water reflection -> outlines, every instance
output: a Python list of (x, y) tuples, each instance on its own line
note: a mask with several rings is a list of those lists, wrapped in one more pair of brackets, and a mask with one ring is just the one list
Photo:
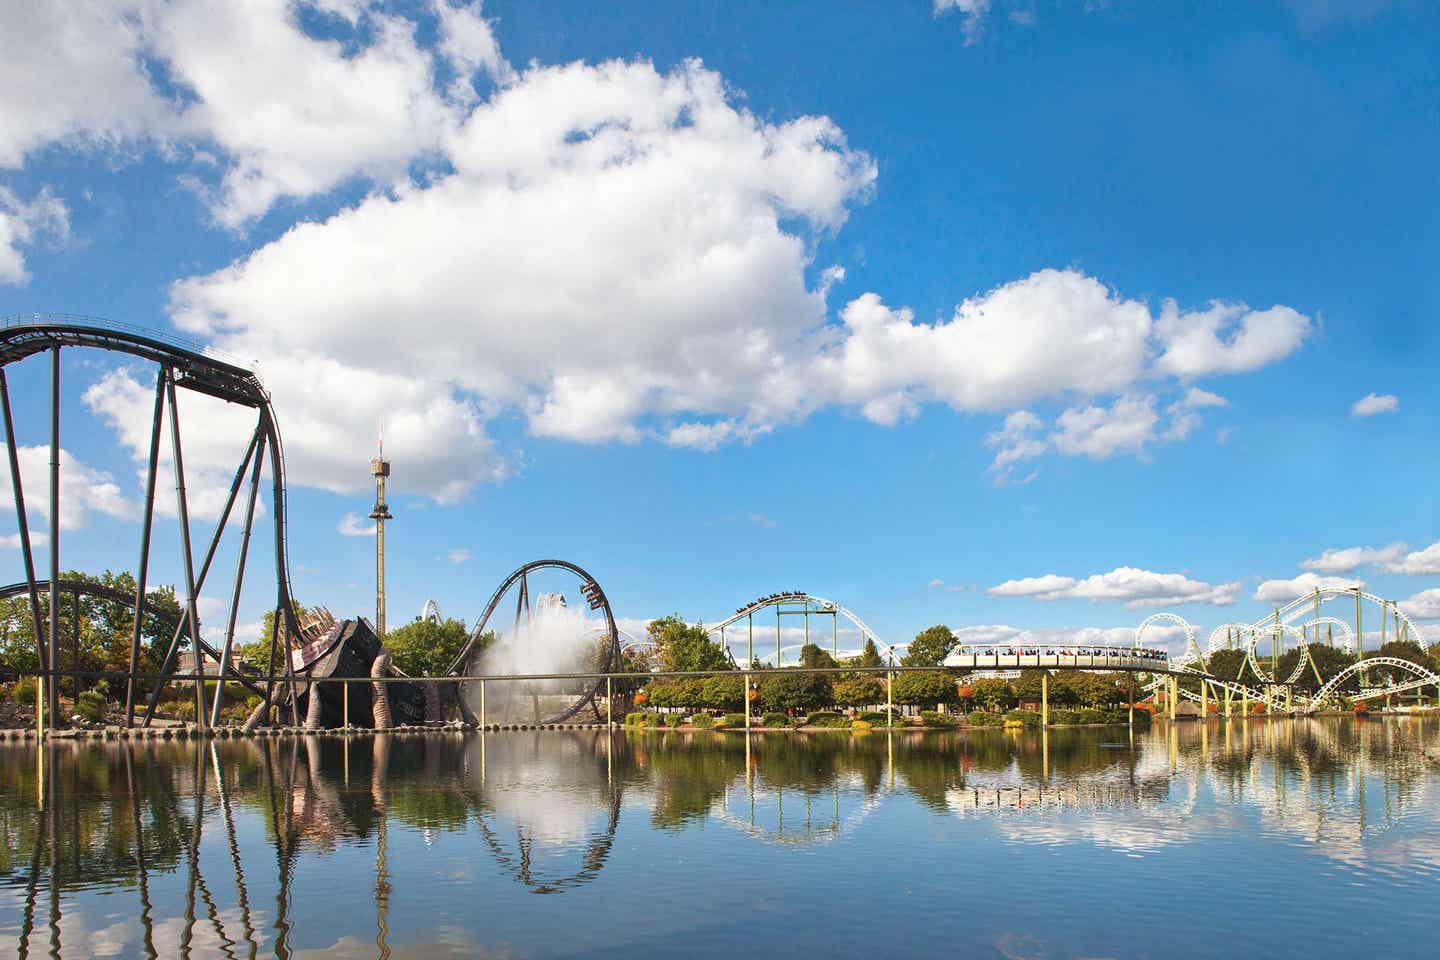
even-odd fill
[[(442, 738), (303, 738), (195, 744), (152, 742), (0, 749), (0, 948), (18, 956), (301, 956), (321, 949), (354, 956), (585, 955), (576, 932), (641, 900), (681, 903), (703, 882), (707, 904), (752, 911), (751, 887), (795, 868), (793, 851), (823, 852), (834, 871), (870, 869), (882, 850), (886, 876), (969, 882), (936, 848), (992, 857), (1020, 883), (1041, 867), (1013, 852), (1053, 850), (1076, 878), (1115, 885), (1105, 851), (1128, 858), (1179, 854), (1224, 862), (1239, 837), (1276, 867), (1300, 850), (1316, 876), (1349, 870), (1346, 883), (1394, 891), (1440, 877), (1440, 805), (1423, 751), (1436, 740), (1435, 721), (1407, 718), (1365, 721), (1321, 719), (1158, 726), (1150, 731), (1060, 729), (1044, 732), (811, 734), (535, 732)], [(561, 914), (537, 912), (531, 893), (559, 895)], [(720, 932), (689, 952), (723, 953)], [(823, 907), (802, 890), (788, 893), (795, 906)], [(757, 881), (718, 887), (724, 871)]]

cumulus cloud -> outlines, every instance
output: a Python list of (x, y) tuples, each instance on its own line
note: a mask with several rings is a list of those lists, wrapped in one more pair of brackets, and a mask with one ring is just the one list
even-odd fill
[(1430, 588), (1414, 595), (1407, 600), (1399, 602), (1399, 606), (1403, 613), (1410, 617), (1421, 620), (1440, 620), (1440, 588)]
[[(406, 181), (412, 160), (435, 151), (476, 95), (470, 77), (479, 72), (498, 80), (509, 74), (489, 26), (475, 7), (455, 7), (447, 0), (432, 0), (409, 17), (376, 3), (311, 3), (310, 8), (332, 15), (338, 38), (313, 36), (301, 22), (301, 4), (286, 0), (257, 0), (244, 4), (188, 0), (89, 0), (85, 3), (4, 5), (0, 17), (0, 112), (8, 119), (0, 140), (0, 166), (19, 166), (30, 153), (56, 141), (121, 148), (150, 140), (174, 155), (189, 150), (197, 160), (185, 178), (207, 198), (219, 223), (238, 228), (264, 213), (279, 199), (327, 192), (354, 176), (392, 187)], [(416, 40), (423, 21), (433, 25), (438, 41), (426, 48)], [(219, 183), (210, 182), (200, 156), (220, 158)], [(453, 77), (448, 87), (436, 83), (441, 74)]]
[(1410, 575), (1427, 575), (1440, 574), (1440, 540), (1420, 550), (1408, 552), (1392, 560), (1388, 560), (1382, 563), (1382, 569), (1386, 572)]
[(1394, 395), (1378, 395), (1372, 392), (1354, 403), (1351, 408), (1351, 416), (1360, 418), (1368, 417), (1383, 413), (1396, 411), (1399, 407), (1399, 398)]
[(24, 284), (29, 278), (22, 248), (41, 240), (62, 241), (69, 235), (69, 213), (64, 203), (53, 195), (48, 187), (44, 188), (31, 200), (22, 200), (11, 190), (0, 185), (0, 284)]
[(1277, 579), (1263, 581), (1257, 588), (1253, 599), (1269, 603), (1280, 604), (1314, 593), (1316, 589), (1326, 590), (1333, 589), (1352, 589), (1358, 586), (1364, 588), (1364, 581), (1349, 578), (1332, 576), (1322, 576), (1314, 572), (1307, 572), (1290, 579)]
[(469, 549), (463, 548), (456, 548), (449, 550), (445, 556), (447, 561), (453, 565), (460, 565), (472, 559), (473, 555)]
[[(85, 527), (92, 512), (124, 520), (135, 519), (138, 515), (137, 505), (125, 496), (110, 474), (90, 466), (75, 458), (68, 450), (60, 448), (60, 529), (75, 530)], [(50, 447), (42, 445), (17, 447), (21, 479), (27, 511), (31, 532), (32, 545), (45, 541), (37, 536), (50, 517), (49, 472)], [(8, 467), (0, 466), (0, 499), (13, 503), (11, 478)], [(16, 533), (14, 547), (20, 545)]]
[(1243, 304), (1214, 302), (1205, 310), (1182, 311), (1173, 300), (1166, 300), (1155, 328), (1165, 347), (1155, 366), (1161, 371), (1184, 379), (1220, 373), (1236, 373), (1253, 371), (1292, 354), (1312, 332), (1313, 324), (1309, 317), (1283, 305), (1257, 311)]
[(1057, 429), (1050, 437), (1056, 451), (1068, 455), (1083, 455), (1095, 460), (1105, 459), (1119, 452), (1129, 452), (1138, 456), (1143, 455), (1146, 445), (1154, 436), (1154, 428), (1159, 419), (1154, 408), (1154, 397), (1128, 396), (1118, 397), (1108, 408), (1097, 405), (1066, 409), (1056, 420)]
[[(75, 78), (68, 89), (112, 86), (103, 112), (63, 99), (55, 117), (25, 122), (7, 137), (12, 164), (48, 142), (159, 146), (188, 173), (221, 224), (243, 228), (284, 199), (312, 197), (358, 182), (370, 192), (332, 215), (299, 223), (226, 267), (173, 284), (169, 311), (176, 326), (235, 355), (257, 360), (283, 419), (292, 481), (339, 492), (360, 491), (371, 436), (383, 415), (399, 462), (394, 485), (448, 502), (517, 470), (518, 455), (498, 452), (485, 427), (497, 415), (520, 415), (533, 435), (589, 443), (653, 441), (702, 450), (753, 439), (827, 407), (843, 406), (880, 425), (900, 424), (928, 403), (1013, 417), (991, 437), (999, 483), (1044, 451), (1099, 459), (1186, 437), (1214, 395), (1190, 385), (1195, 377), (1256, 369), (1298, 348), (1312, 324), (1289, 306), (1259, 310), (1219, 300), (1196, 312), (1164, 300), (1158, 313), (1077, 270), (1041, 270), (963, 300), (950, 316), (927, 322), (867, 291), (849, 300), (832, 323), (827, 298), (846, 271), (831, 264), (812, 283), (814, 251), (873, 190), (878, 168), (828, 117), (757, 118), (715, 72), (694, 61), (664, 72), (643, 61), (511, 68), (477, 7), (436, 0), (413, 7), (345, 0), (311, 3), (305, 18), (289, 0), (212, 7), (197, 0), (96, 0), (24, 20), (30, 43), (18, 63), (68, 38), (94, 38), (103, 63)], [(146, 386), (124, 371), (107, 376), (87, 400), (128, 437), (147, 424)], [(202, 432), (224, 437), (236, 414), (200, 414)], [(1065, 405), (1049, 431), (1030, 405)], [(195, 469), (224, 477), (222, 461), (197, 452)], [(945, 3), (967, 16), (984, 17), (988, 3)]]
[[(1302, 569), (1315, 571), (1322, 574), (1350, 573), (1364, 565), (1373, 565), (1388, 569), (1404, 559), (1406, 551), (1405, 544), (1397, 542), (1381, 548), (1359, 546), (1355, 547), (1326, 549), (1317, 557), (1305, 559), (1300, 565)], [(1440, 544), (1437, 545), (1437, 567), (1440, 567)]]
[(337, 526), (337, 532), (344, 536), (359, 537), (372, 537), (376, 535), (376, 527), (374, 523), (366, 524), (359, 514), (352, 512), (347, 512), (341, 518)]
[(1189, 603), (1205, 603), (1213, 605), (1227, 605), (1235, 603), (1241, 585), (1237, 582), (1214, 584), (1193, 580), (1181, 574), (1159, 573), (1131, 567), (1119, 567), (1107, 573), (1097, 574), (1081, 579), (1054, 574), (1010, 580), (987, 589), (988, 595), (1009, 597), (1023, 596), (1045, 601), (1068, 599), (1088, 599), (1094, 602), (1122, 602), (1131, 609)]

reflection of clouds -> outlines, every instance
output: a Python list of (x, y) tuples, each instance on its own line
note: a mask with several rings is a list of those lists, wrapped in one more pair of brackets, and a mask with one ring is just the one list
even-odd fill
[[(533, 749), (533, 738), (507, 737), (487, 740), (486, 806), (528, 841), (547, 846), (565, 847), (577, 845), (605, 829), (610, 811), (597, 802), (597, 790), (605, 789), (604, 770), (595, 770), (593, 747), (584, 747), (576, 738), (546, 739), (542, 750)], [(473, 764), (478, 765), (478, 744), (470, 749)]]
[[(401, 937), (399, 942), (387, 942), (388, 951), (384, 955), (396, 960), (447, 960), (451, 958), (492, 958), (503, 960), (516, 956), (509, 947), (487, 948), (480, 945), (466, 931), (459, 929), (443, 929), (436, 932), (434, 942), (405, 942)], [(325, 948), (292, 950), (289, 955), (296, 960), (369, 960), (377, 956), (377, 943), (373, 940), (368, 941), (352, 936), (345, 936)]]
[(718, 821), (753, 838), (772, 843), (797, 844), (829, 843), (853, 833), (883, 801), (879, 795), (866, 795), (862, 779), (853, 773), (838, 776), (828, 789), (792, 788), (788, 793), (781, 787), (752, 782), (750, 786), (737, 784), (717, 798), (709, 810), (709, 815)]

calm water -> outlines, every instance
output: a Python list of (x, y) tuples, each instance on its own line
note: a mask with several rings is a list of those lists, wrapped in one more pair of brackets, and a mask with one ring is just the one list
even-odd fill
[(1037, 733), (756, 735), (718, 734), (511, 733), (448, 739), (311, 740), (50, 748), (45, 809), (38, 811), (35, 748), (0, 749), (0, 952), (22, 956), (561, 957), (619, 956), (762, 957), (953, 955), (1006, 957), (1327, 956), (1417, 955), (1432, 948), (1440, 872), (1440, 769), (1421, 754), (1440, 739), (1435, 720), (1393, 719), (1161, 726), (1130, 738), (1125, 728)]

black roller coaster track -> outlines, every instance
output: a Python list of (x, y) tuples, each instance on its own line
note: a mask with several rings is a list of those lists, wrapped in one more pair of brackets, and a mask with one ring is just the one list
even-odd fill
[[(517, 569), (502, 582), (492, 595), (482, 615), (473, 628), (465, 645), (444, 674), (455, 677), (464, 671), (474, 648), (486, 631), (487, 625), (507, 592), (518, 583), (515, 623), (518, 628), (522, 616), (529, 613), (528, 575), (540, 570), (555, 569), (568, 571), (580, 579), (582, 593), (591, 609), (602, 611), (605, 622), (606, 640), (602, 663), (597, 666), (596, 673), (609, 673), (619, 658), (618, 631), (608, 599), (596, 580), (584, 569), (573, 563), (555, 558), (529, 562)], [(567, 709), (543, 722), (548, 723), (562, 723), (575, 716), (587, 705), (594, 706), (605, 681), (597, 677)], [(458, 700), (462, 710), (468, 712), (464, 696), (460, 695)]]
[[(277, 616), (270, 640), (270, 664), (265, 676), (274, 677), (280, 623), (285, 627), (284, 667), (293, 722), (297, 722), (289, 638), (299, 634), (292, 602), (287, 557), (285, 470), (281, 437), (268, 394), (256, 373), (199, 347), (158, 333), (87, 317), (40, 314), (6, 318), (0, 325), (0, 411), (3, 415), (25, 580), (15, 588), (28, 596), (51, 724), (57, 720), (60, 592), (70, 590), (59, 577), (60, 535), (60, 356), (62, 349), (87, 348), (126, 354), (153, 363), (157, 368), (145, 497), (142, 516), (136, 594), (128, 598), (134, 617), (126, 695), (126, 724), (134, 723), (136, 681), (163, 420), (167, 408), (180, 534), (180, 556), (184, 577), (184, 606), (161, 668), (162, 677), (171, 673), (182, 639), (188, 636), (197, 652), (204, 652), (196, 603), (249, 469), (249, 486), (220, 666), (222, 673), (231, 674), (230, 657), (262, 469), (268, 453), (271, 478)], [(176, 389), (186, 389), (255, 410), (258, 419), (197, 575), (194, 563)], [(49, 579), (37, 579), (21, 480), (15, 428), (5, 370), (11, 364), (42, 353), (50, 357)], [(197, 724), (205, 727), (204, 657), (194, 657)], [(42, 629), (39, 597), (42, 588), (49, 596), (48, 631)], [(152, 689), (144, 722), (150, 721), (164, 679)], [(276, 697), (274, 687), (268, 679), (261, 693), (268, 706)]]

